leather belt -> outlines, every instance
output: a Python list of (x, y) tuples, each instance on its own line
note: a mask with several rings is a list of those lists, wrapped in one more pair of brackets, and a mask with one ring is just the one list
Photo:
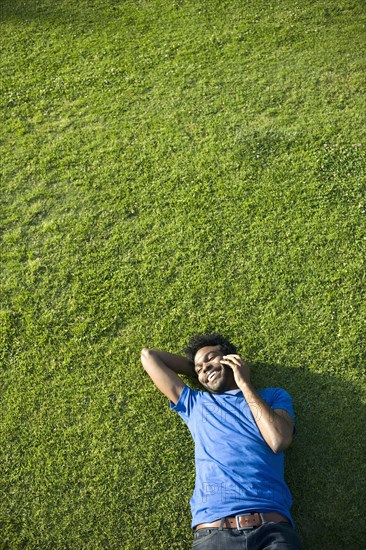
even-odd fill
[(271, 522), (283, 522), (290, 523), (288, 518), (277, 512), (269, 512), (263, 513), (253, 512), (246, 514), (240, 514), (235, 516), (223, 518), (210, 523), (205, 523), (199, 524), (195, 527), (195, 531), (205, 528), (232, 528), (240, 530), (251, 529), (255, 527), (258, 527), (264, 523)]

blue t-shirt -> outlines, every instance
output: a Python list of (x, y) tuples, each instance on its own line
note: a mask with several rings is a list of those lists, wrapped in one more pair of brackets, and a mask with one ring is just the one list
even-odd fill
[[(194, 390), (185, 385), (176, 406), (170, 401), (170, 407), (179, 414), (189, 428), (195, 443), (195, 458), (196, 476), (194, 492), (190, 502), (192, 514), (192, 528), (201, 523), (212, 522), (221, 518), (251, 511), (276, 511), (284, 515), (293, 523), (290, 513), (292, 501), (290, 492), (284, 480), (284, 452), (274, 453), (262, 436), (242, 392), (238, 389), (219, 394)], [(289, 413), (294, 421), (291, 396), (282, 388), (267, 388), (257, 392), (269, 405), (272, 409), (283, 409)]]

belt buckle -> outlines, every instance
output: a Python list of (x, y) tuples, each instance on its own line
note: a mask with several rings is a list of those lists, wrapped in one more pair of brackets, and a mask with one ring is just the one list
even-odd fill
[(246, 513), (242, 513), (235, 516), (236, 525), (237, 530), (241, 531), (242, 530), (247, 530), (252, 529), (255, 527), (253, 526), (247, 526), (241, 527), (239, 523), (239, 519), (237, 518), (244, 516), (249, 516), (253, 515), (250, 513), (244, 514)]

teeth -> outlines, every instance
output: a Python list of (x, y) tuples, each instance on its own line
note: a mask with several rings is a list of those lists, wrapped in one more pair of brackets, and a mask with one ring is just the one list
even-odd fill
[(208, 378), (208, 381), (210, 381), (214, 378), (215, 378), (217, 373), (216, 371), (212, 373), (211, 373)]

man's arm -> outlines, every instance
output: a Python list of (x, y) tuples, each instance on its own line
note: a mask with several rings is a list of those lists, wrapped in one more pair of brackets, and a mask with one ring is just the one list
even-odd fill
[(243, 393), (243, 395), (252, 413), (259, 430), (264, 439), (273, 451), (273, 452), (278, 453), (286, 449), (291, 444), (294, 428), (291, 417), (288, 412), (282, 409), (272, 409), (267, 403), (255, 390), (250, 382), (250, 373), (249, 366), (237, 355), (229, 355), (223, 358), (222, 362), (232, 368), (236, 383)]
[(159, 390), (171, 400), (175, 404), (177, 403), (184, 386), (184, 382), (178, 375), (178, 373), (190, 376), (194, 375), (193, 367), (189, 361), (183, 357), (166, 352), (147, 348), (144, 348), (141, 353), (141, 359), (143, 367)]
[(278, 453), (289, 447), (291, 443), (294, 429), (291, 417), (288, 412), (282, 409), (272, 409), (253, 388), (250, 383), (239, 386), (253, 415), (255, 421), (264, 439), (271, 448), (274, 453)]

